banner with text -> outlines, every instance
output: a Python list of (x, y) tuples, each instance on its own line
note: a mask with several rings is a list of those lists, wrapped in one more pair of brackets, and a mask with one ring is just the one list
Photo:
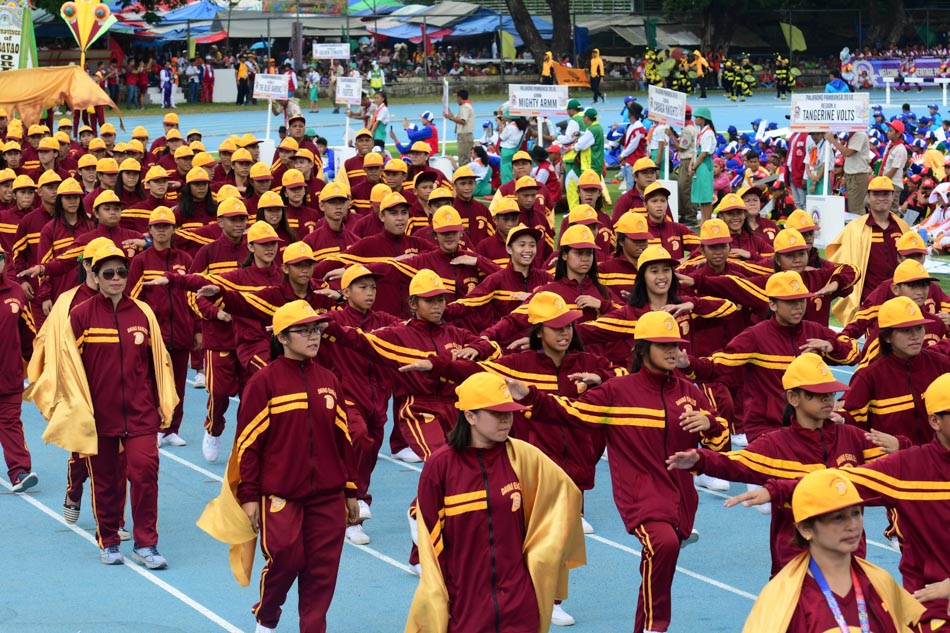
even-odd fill
[(335, 104), (357, 105), (361, 105), (361, 92), (362, 80), (358, 77), (338, 77), (336, 81), (336, 90), (334, 98)]
[(289, 75), (261, 74), (256, 74), (253, 89), (253, 98), (258, 99), (287, 100), (289, 88)]
[(313, 42), (313, 59), (348, 59), (350, 56), (350, 47), (348, 43), (319, 43)]
[(0, 6), (0, 70), (20, 69), (20, 53), (23, 30), (23, 8), (8, 6)]
[(869, 93), (793, 93), (791, 101), (790, 132), (841, 132), (866, 131), (870, 124)]
[(850, 71), (843, 69), (843, 75), (847, 77), (853, 75), (852, 85), (863, 85), (865, 80), (873, 87), (885, 87), (884, 78), (892, 78), (899, 82), (897, 77), (902, 76), (906, 78), (915, 77), (931, 80), (935, 78), (950, 76), (947, 60), (937, 57), (916, 57), (910, 65), (898, 58), (868, 59), (852, 59)]
[(590, 80), (587, 73), (584, 69), (565, 66), (554, 62), (552, 66), (557, 84), (559, 85), (573, 87), (583, 87), (590, 88)]
[(671, 90), (650, 85), (648, 100), (648, 119), (661, 124), (681, 126), (685, 125), (686, 101), (687, 97), (686, 93)]
[(517, 116), (563, 116), (567, 114), (567, 104), (569, 100), (568, 86), (558, 85), (536, 85), (510, 84), (508, 108), (510, 114)]

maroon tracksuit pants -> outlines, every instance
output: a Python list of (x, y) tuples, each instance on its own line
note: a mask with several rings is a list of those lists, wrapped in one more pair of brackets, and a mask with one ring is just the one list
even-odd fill
[(642, 579), (636, 613), (634, 633), (641, 633), (645, 630), (656, 631), (668, 631), (671, 617), (671, 587), (681, 545), (680, 538), (670, 523), (658, 521), (647, 521), (633, 530), (633, 535), (640, 540), (642, 547), (640, 570)]
[[(91, 482), (92, 502), (97, 524), (97, 538), (100, 549), (121, 543), (117, 531), (123, 519), (127, 481), (131, 491), (131, 508), (134, 527), (133, 535), (135, 547), (145, 547), (157, 545), (158, 481), (159, 459), (155, 432), (140, 436), (123, 438), (99, 436), (98, 441), (98, 454), (87, 458), (87, 465)], [(126, 468), (122, 467), (121, 453), (125, 454)]]
[(164, 435), (175, 434), (179, 432), (183, 416), (183, 405), (185, 397), (185, 391), (189, 360), (191, 350), (170, 349), (169, 352), (171, 359), (176, 391), (179, 397), (179, 402), (173, 413), (173, 417), (169, 426), (164, 431)]
[(7, 475), (10, 482), (15, 483), (18, 475), (24, 471), (32, 471), (31, 456), (26, 443), (21, 417), (22, 399), (22, 391), (17, 393), (0, 395), (0, 443), (7, 468)]
[(397, 412), (396, 425), (409, 447), (423, 460), (440, 448), (445, 445), (446, 434), (452, 429), (457, 421), (459, 413), (453, 401), (443, 398), (437, 398), (413, 395), (394, 397), (394, 403)]
[(206, 350), (205, 357), (206, 388), (209, 394), (205, 430), (213, 436), (217, 437), (222, 434), (225, 426), (225, 414), (228, 408), (230, 397), (238, 395), (242, 391), (247, 378), (246, 371), (239, 361), (234, 351)]
[(295, 500), (286, 500), (271, 496), (263, 496), (260, 501), (260, 533), (261, 547), (266, 563), (261, 575), (260, 600), (252, 609), (258, 622), (265, 627), (276, 628), (287, 593), (296, 580), (298, 587), (299, 629), (301, 633), (323, 633), (327, 630), (326, 617), (335, 589), (346, 526), (346, 511), (344, 495), (341, 491), (324, 495)]
[(345, 401), (348, 419), (348, 427), (352, 443), (357, 472), (356, 476), (357, 498), (364, 501), (368, 504), (372, 504), (372, 496), (368, 491), (372, 474), (375, 467), (380, 449), (384, 440), (386, 419), (385, 411), (368, 414), (361, 407), (350, 400)]

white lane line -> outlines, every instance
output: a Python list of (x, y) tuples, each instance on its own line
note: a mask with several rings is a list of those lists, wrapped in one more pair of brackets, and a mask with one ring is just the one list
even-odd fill
[[(137, 574), (199, 613), (229, 633), (244, 633), (242, 629), (231, 623), (167, 582), (159, 578), (152, 572), (133, 563), (129, 560), (123, 567)], [(58, 513), (39, 501), (27, 494), (18, 494), (17, 496), (47, 515), (85, 540), (98, 548), (98, 543), (92, 535), (74, 525), (68, 524)], [(12, 485), (4, 479), (0, 478), (0, 485), (12, 491)]]
[[(757, 596), (727, 584), (701, 574), (689, 570), (678, 565), (676, 571), (736, 595), (755, 601)], [(601, 543), (608, 546), (631, 554), (638, 557), (642, 556), (640, 550), (635, 549), (615, 542), (597, 535), (589, 534), (585, 536), (590, 539)]]
[(218, 475), (191, 462), (182, 458), (167, 450), (163, 449), (159, 449), (159, 453), (163, 456), (176, 462), (209, 478), (218, 482), (222, 482), (223, 480), (222, 476)]
[(379, 458), (397, 465), (420, 473), (422, 472), (422, 468), (387, 455), (381, 453), (377, 456)]

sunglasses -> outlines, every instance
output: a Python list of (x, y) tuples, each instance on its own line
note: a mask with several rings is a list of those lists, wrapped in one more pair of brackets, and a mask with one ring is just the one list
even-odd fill
[(123, 267), (122, 268), (112, 269), (113, 268), (101, 270), (98, 275), (105, 280), (110, 281), (117, 277), (120, 279), (127, 279), (129, 270)]

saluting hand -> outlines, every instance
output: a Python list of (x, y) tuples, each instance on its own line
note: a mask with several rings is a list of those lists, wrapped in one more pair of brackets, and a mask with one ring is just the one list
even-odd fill
[(592, 372), (580, 372), (568, 375), (569, 379), (575, 382), (581, 382), (589, 386), (599, 386), (602, 382), (601, 376)]
[(733, 507), (741, 503), (744, 507), (750, 507), (767, 504), (771, 502), (771, 496), (768, 490), (764, 488), (757, 488), (727, 499), (724, 503), (724, 507), (729, 508)]
[(255, 533), (259, 532), (260, 526), (260, 503), (255, 501), (253, 502), (246, 502), (242, 504), (242, 508), (248, 517)]
[(668, 470), (672, 470), (676, 469), (683, 470), (690, 470), (697, 464), (700, 458), (698, 451), (695, 449), (689, 449), (691, 450), (677, 452), (666, 460)]
[(405, 373), (412, 371), (431, 371), (433, 368), (432, 362), (426, 359), (424, 359), (399, 367), (398, 372)]
[(894, 436), (877, 430), (873, 430), (865, 434), (866, 439), (876, 446), (882, 449), (887, 454), (891, 454), (898, 451), (900, 447), (898, 439)]
[(527, 397), (530, 393), (527, 385), (521, 381), (514, 379), (506, 378), (505, 381), (511, 394), (513, 399), (517, 400), (521, 400)]
[(340, 279), (345, 271), (345, 268), (341, 267), (330, 271), (324, 275), (324, 280), (329, 282), (338, 279)]
[(689, 410), (683, 412), (680, 417), (680, 427), (691, 433), (694, 433), (709, 430), (711, 423), (707, 415), (697, 410)]
[(660, 310), (665, 311), (675, 316), (685, 313), (691, 313), (695, 307), (693, 302), (684, 302), (679, 304), (668, 304)]
[(695, 285), (695, 280), (691, 276), (680, 273), (675, 273), (680, 285), (691, 287)]
[(507, 346), (508, 351), (522, 351), (528, 349), (530, 345), (529, 337), (523, 337), (518, 339), (517, 339)]
[(837, 281), (831, 281), (826, 285), (822, 288), (815, 292), (815, 296), (825, 296), (833, 294), (839, 289), (839, 285)]
[[(17, 278), (29, 277), (30, 278), (43, 275), (45, 271), (45, 266), (41, 265), (36, 265), (31, 267), (24, 270), (16, 275)], [(31, 288), (28, 299), (33, 299)], [(24, 282), (25, 285), (28, 282)]]
[(478, 264), (478, 260), (475, 256), (469, 255), (459, 255), (451, 260), (450, 263), (452, 265), (462, 265), (473, 266)]

